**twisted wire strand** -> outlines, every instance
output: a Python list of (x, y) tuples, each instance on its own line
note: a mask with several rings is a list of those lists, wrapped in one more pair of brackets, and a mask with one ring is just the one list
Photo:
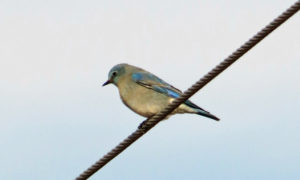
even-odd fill
[(91, 176), (119, 154), (157, 124), (174, 110), (181, 104), (189, 98), (227, 68), (247, 52), (253, 47), (284, 22), (297, 12), (300, 8), (300, 0), (295, 3), (256, 34), (228, 57), (219, 64), (198, 81), (182, 94), (182, 96), (176, 99), (169, 105), (161, 111), (152, 117), (147, 120), (142, 128), (137, 130), (130, 135), (125, 139), (118, 145), (95, 163), (76, 178), (76, 180), (85, 180)]

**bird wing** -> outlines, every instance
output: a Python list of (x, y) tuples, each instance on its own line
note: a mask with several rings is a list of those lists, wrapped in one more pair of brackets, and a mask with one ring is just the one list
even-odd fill
[(151, 89), (155, 91), (166, 95), (170, 97), (177, 98), (182, 94), (182, 92), (171, 85), (167, 83), (161, 79), (154, 75), (147, 72), (138, 72), (132, 74), (132, 80), (138, 84), (144, 87)]
[[(167, 83), (161, 79), (154, 75), (147, 72), (137, 72), (132, 74), (132, 80), (138, 84), (144, 87), (151, 89), (155, 91), (163, 94), (172, 98), (177, 98), (181, 96), (182, 94), (182, 92), (178, 89)], [(187, 105), (187, 106), (205, 111), (205, 110), (201, 108), (195, 104), (188, 100), (183, 103)]]

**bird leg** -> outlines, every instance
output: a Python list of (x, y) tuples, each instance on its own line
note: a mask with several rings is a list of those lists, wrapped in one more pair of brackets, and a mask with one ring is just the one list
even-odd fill
[(138, 129), (144, 129), (146, 126), (145, 125), (148, 119), (145, 120), (141, 123), (140, 124), (138, 127)]
[(147, 127), (146, 124), (146, 123), (152, 116), (148, 118), (141, 123), (140, 124), (138, 127), (138, 129), (143, 130)]

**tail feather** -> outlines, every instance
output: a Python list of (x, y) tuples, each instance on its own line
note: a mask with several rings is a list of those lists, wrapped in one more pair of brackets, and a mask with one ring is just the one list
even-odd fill
[(192, 108), (197, 111), (196, 114), (200, 115), (213, 119), (217, 121), (221, 120), (220, 119), (212, 114), (206, 111), (200, 107), (193, 103), (189, 100), (188, 100), (184, 102), (184, 104), (191, 108)]
[(199, 110), (196, 114), (204, 116), (215, 120), (217, 121), (221, 120), (219, 118), (208, 112), (207, 111)]

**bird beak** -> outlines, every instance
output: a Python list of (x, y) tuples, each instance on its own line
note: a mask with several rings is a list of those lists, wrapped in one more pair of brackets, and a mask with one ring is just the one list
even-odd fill
[(107, 80), (102, 86), (105, 86), (113, 82), (112, 81), (111, 79)]

